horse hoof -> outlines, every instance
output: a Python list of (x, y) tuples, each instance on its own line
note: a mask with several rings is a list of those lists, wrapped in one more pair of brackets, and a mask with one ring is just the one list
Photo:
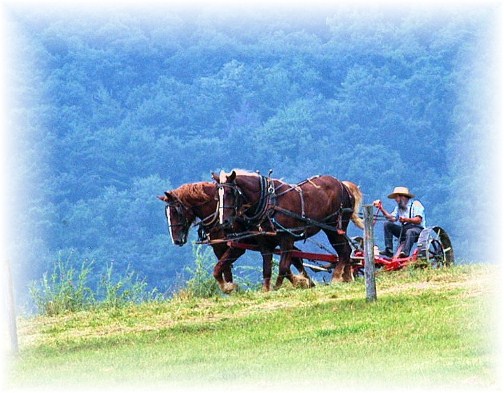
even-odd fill
[(238, 285), (234, 283), (226, 283), (222, 286), (222, 290), (225, 294), (229, 294), (236, 290), (238, 287)]
[(332, 277), (331, 280), (331, 284), (335, 284), (340, 283), (344, 281), (342, 277), (340, 276), (338, 277)]
[(301, 275), (293, 275), (292, 279), (292, 283), (295, 288), (301, 288), (305, 289), (310, 287), (310, 280), (305, 277)]
[(354, 277), (353, 274), (343, 274), (342, 279), (343, 282), (352, 282), (354, 281)]

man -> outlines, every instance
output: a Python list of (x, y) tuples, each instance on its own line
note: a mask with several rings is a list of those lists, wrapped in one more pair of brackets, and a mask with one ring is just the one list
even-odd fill
[(393, 257), (393, 236), (399, 238), (401, 242), (405, 242), (399, 257), (408, 257), (413, 245), (418, 239), (420, 233), (425, 225), (425, 217), (423, 205), (417, 200), (413, 200), (414, 196), (406, 187), (395, 187), (393, 191), (387, 198), (396, 200), (397, 205), (391, 214), (384, 208), (380, 200), (373, 201), (373, 205), (379, 209), (384, 215), (388, 221), (384, 225), (384, 230), (385, 250), (380, 252), (381, 256)]

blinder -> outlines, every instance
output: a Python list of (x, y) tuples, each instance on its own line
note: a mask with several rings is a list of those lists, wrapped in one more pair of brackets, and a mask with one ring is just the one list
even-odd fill
[[(223, 223), (223, 215), (225, 209), (230, 209), (234, 210), (233, 218), (239, 215), (239, 212), (244, 203), (245, 199), (244, 195), (236, 183), (234, 181), (227, 183), (217, 183), (217, 187), (219, 198), (218, 210), (219, 212), (219, 221), (222, 226)], [(232, 190), (234, 203), (233, 205), (225, 205), (224, 201), (225, 189), (228, 188)]]

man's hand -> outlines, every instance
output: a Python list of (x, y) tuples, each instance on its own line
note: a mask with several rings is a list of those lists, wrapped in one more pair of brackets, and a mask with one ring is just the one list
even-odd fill
[(382, 204), (382, 201), (380, 200), (375, 200), (373, 203), (374, 206), (379, 209), (387, 220), (391, 221), (395, 221), (395, 219), (390, 213), (386, 211)]

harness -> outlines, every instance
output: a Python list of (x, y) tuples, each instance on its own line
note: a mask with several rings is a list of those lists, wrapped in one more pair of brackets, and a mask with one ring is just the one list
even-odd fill
[[(255, 227), (259, 226), (269, 217), (272, 206), (276, 205), (276, 198), (274, 182), (270, 177), (260, 175), (259, 181), (260, 187), (260, 195), (257, 203), (249, 206), (244, 212), (240, 212), (241, 208), (247, 205), (246, 197), (238, 186), (234, 181), (229, 183), (221, 183), (217, 185), (219, 190), (223, 190), (226, 188), (230, 188), (234, 195), (234, 205), (232, 206), (223, 205), (218, 207), (219, 210), (230, 209), (234, 209), (234, 216), (240, 219), (246, 226)], [(246, 213), (250, 210), (249, 214)]]
[[(338, 234), (346, 236), (343, 226), (343, 215), (346, 213), (352, 213), (354, 208), (344, 208), (344, 195), (346, 195), (352, 207), (354, 203), (354, 198), (352, 194), (342, 182), (339, 182), (342, 190), (340, 206), (338, 210), (325, 217), (322, 221), (318, 221), (306, 216), (305, 211), (305, 203), (302, 186), (303, 184), (310, 183), (315, 187), (320, 188), (314, 181), (319, 175), (307, 179), (295, 185), (291, 185), (285, 190), (278, 194), (277, 189), (287, 184), (283, 182), (276, 190), (272, 178), (261, 175), (259, 180), (260, 186), (260, 193), (259, 200), (253, 205), (249, 209), (256, 206), (249, 216), (246, 211), (239, 215), (239, 211), (244, 204), (245, 198), (239, 187), (234, 181), (231, 183), (223, 183), (218, 186), (223, 187), (228, 187), (233, 189), (235, 203), (234, 206), (221, 206), (220, 209), (229, 208), (234, 209), (236, 218), (242, 221), (248, 228), (261, 228), (266, 219), (274, 229), (288, 233), (292, 236), (300, 239), (306, 237), (306, 232), (307, 226), (316, 227), (326, 230), (339, 232)], [(292, 191), (296, 191), (299, 195), (301, 208), (301, 214), (296, 213), (278, 206), (277, 202), (278, 198)], [(303, 226), (294, 228), (288, 228), (282, 225), (274, 216), (278, 213), (294, 218), (307, 224)], [(335, 221), (336, 227), (330, 223), (334, 217), (337, 217)], [(299, 234), (295, 232), (303, 231)]]
[(273, 181), (270, 177), (268, 177), (261, 175), (260, 178), (260, 195), (259, 200), (255, 209), (251, 216), (244, 213), (243, 216), (246, 222), (251, 223), (257, 222), (260, 223), (267, 217), (270, 206), (275, 205), (276, 201), (275, 189)]

